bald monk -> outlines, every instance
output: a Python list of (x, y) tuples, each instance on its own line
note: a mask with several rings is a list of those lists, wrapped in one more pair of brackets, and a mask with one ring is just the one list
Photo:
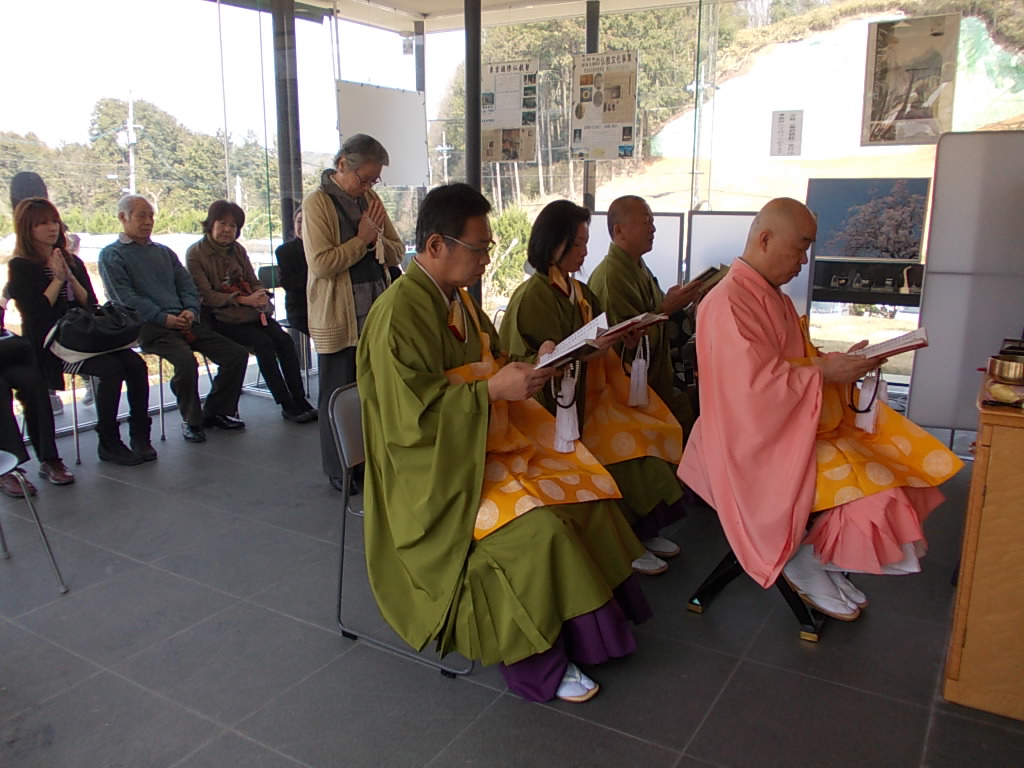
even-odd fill
[(578, 668), (629, 654), (637, 647), (628, 620), (645, 620), (651, 613), (630, 564), (645, 552), (614, 501), (621, 495), (612, 478), (580, 441), (570, 454), (554, 451), (555, 418), (532, 398), (555, 372), (505, 360), (494, 326), (464, 288), (482, 277), (494, 245), (488, 218), (491, 204), (470, 186), (457, 183), (432, 189), (422, 202), (417, 223), (417, 253), (405, 277), (393, 284), (372, 306), (357, 347), (357, 368), (366, 452), (365, 547), (369, 579), (383, 617), (417, 651), (433, 640), (442, 655), (454, 650), (486, 664), (498, 663), (510, 690), (529, 700), (584, 702), (598, 692), (598, 685)]
[[(604, 309), (611, 324), (616, 324), (645, 312), (675, 314), (697, 299), (701, 285), (698, 281), (669, 287), (664, 293), (642, 257), (652, 249), (656, 230), (653, 213), (644, 199), (633, 195), (618, 198), (609, 206), (607, 224), (611, 242), (607, 256), (594, 270), (588, 284)], [(646, 338), (636, 349), (645, 355), (649, 347), (647, 383), (668, 407), (687, 434), (693, 422), (693, 415), (687, 394), (677, 387), (671, 359), (670, 341), (665, 323), (647, 327)], [(627, 363), (634, 360), (635, 350), (624, 349), (619, 352)]]
[(748, 574), (766, 588), (782, 575), (808, 604), (833, 618), (856, 620), (868, 599), (842, 573), (902, 574), (919, 571), (926, 544), (922, 522), (944, 499), (936, 487), (956, 473), (963, 464), (936, 439), (886, 406), (879, 404), (874, 434), (854, 426), (855, 413), (850, 405), (853, 383), (885, 361), (856, 354), (867, 342), (855, 343), (847, 353), (821, 354), (809, 341), (806, 318), (798, 317), (791, 301), (779, 289), (799, 274), (818, 229), (813, 214), (799, 201), (781, 197), (768, 203), (755, 218), (742, 256), (734, 262), (726, 278), (702, 300), (698, 313), (697, 347), (701, 411), (680, 465), (679, 477), (716, 509), (732, 549)]

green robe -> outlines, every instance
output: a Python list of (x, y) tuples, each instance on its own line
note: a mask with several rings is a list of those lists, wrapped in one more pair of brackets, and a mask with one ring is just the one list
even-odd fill
[[(573, 302), (544, 275), (535, 273), (517, 288), (510, 300), (502, 320), (500, 335), (501, 346), (509, 352), (510, 359), (534, 362), (540, 345), (549, 339), (557, 343), (579, 329), (584, 323), (579, 304)], [(661, 502), (671, 506), (682, 498), (683, 492), (672, 465), (659, 458), (641, 457), (605, 466), (618, 485), (623, 497), (619, 502), (628, 520), (632, 522), (651, 513)], [(581, 431), (585, 412), (587, 364), (583, 363), (576, 389), (576, 400)], [(594, 318), (602, 312), (602, 304), (586, 284), (580, 284), (585, 299), (590, 302)], [(537, 399), (554, 415), (556, 405), (550, 386), (538, 393)]]
[[(489, 411), (487, 380), (450, 386), (444, 372), (481, 359), (480, 339), (471, 326), (466, 342), (459, 341), (447, 327), (447, 304), (430, 278), (416, 263), (373, 304), (356, 350), (366, 458), (364, 531), (369, 580), (383, 617), (408, 644), (420, 651), (433, 638), (442, 654), (455, 650), (468, 658), (510, 664), (551, 648), (566, 620), (593, 611), (611, 599), (612, 590), (632, 574), (631, 561), (644, 552), (614, 501), (537, 507), (477, 542), (472, 539), (482, 486)], [(498, 358), (497, 333), (478, 306), (477, 314)]]
[[(606, 257), (594, 270), (587, 284), (603, 305), (609, 321), (613, 325), (645, 312), (661, 312), (664, 296), (653, 274), (642, 260), (638, 263), (613, 242)], [(686, 393), (676, 389), (671, 357), (670, 342), (665, 324), (656, 324), (647, 329), (651, 355), (647, 383), (669, 407), (687, 434), (692, 426), (694, 418)]]

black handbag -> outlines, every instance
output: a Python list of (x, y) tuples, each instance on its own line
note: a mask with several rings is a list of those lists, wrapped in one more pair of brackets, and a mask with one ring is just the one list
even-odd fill
[(123, 304), (109, 302), (93, 309), (73, 307), (54, 325), (44, 341), (44, 347), (66, 362), (77, 363), (88, 358), (133, 346), (137, 341), (142, 325), (136, 310)]

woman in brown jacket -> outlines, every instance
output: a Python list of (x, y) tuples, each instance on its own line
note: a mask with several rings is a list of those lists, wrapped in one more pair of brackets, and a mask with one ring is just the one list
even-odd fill
[(207, 218), (203, 223), (204, 238), (191, 246), (186, 253), (187, 267), (199, 291), (204, 312), (210, 316), (214, 330), (250, 350), (256, 357), (261, 372), (276, 402), (282, 407), (282, 417), (297, 423), (305, 423), (317, 419), (317, 411), (306, 399), (298, 358), (291, 338), (271, 316), (270, 296), (258, 280), (246, 251), (236, 240), (245, 222), (245, 213), (239, 205), (225, 200), (217, 200), (209, 206)]

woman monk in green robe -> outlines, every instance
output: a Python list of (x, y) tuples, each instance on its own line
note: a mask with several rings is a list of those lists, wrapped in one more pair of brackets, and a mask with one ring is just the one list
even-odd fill
[[(600, 303), (586, 285), (572, 277), (580, 270), (587, 254), (590, 212), (565, 199), (549, 203), (535, 219), (528, 246), (528, 261), (535, 271), (513, 294), (501, 323), (500, 338), (511, 359), (535, 361), (541, 344), (546, 340), (561, 341), (601, 313)], [(608, 360), (596, 358), (579, 363), (574, 395), (577, 417), (584, 443), (601, 459), (616, 481), (623, 495), (620, 505), (647, 551), (633, 563), (634, 571), (651, 575), (664, 572), (668, 567), (663, 559), (679, 555), (679, 545), (659, 535), (660, 529), (683, 517), (683, 489), (676, 477), (672, 456), (647, 455), (609, 463), (588, 440), (585, 420), (595, 404), (588, 403), (588, 375), (601, 375), (595, 366), (608, 364)], [(558, 387), (553, 385), (543, 389), (536, 397), (552, 413), (557, 412)], [(602, 384), (600, 397), (617, 397), (622, 391)], [(615, 365), (621, 365), (613, 351), (607, 348), (601, 355), (613, 357)], [(634, 336), (626, 342), (635, 348), (639, 338)], [(670, 414), (663, 416), (678, 428), (678, 424)], [(589, 396), (596, 396), (592, 385)], [(678, 433), (681, 446), (681, 428)]]

